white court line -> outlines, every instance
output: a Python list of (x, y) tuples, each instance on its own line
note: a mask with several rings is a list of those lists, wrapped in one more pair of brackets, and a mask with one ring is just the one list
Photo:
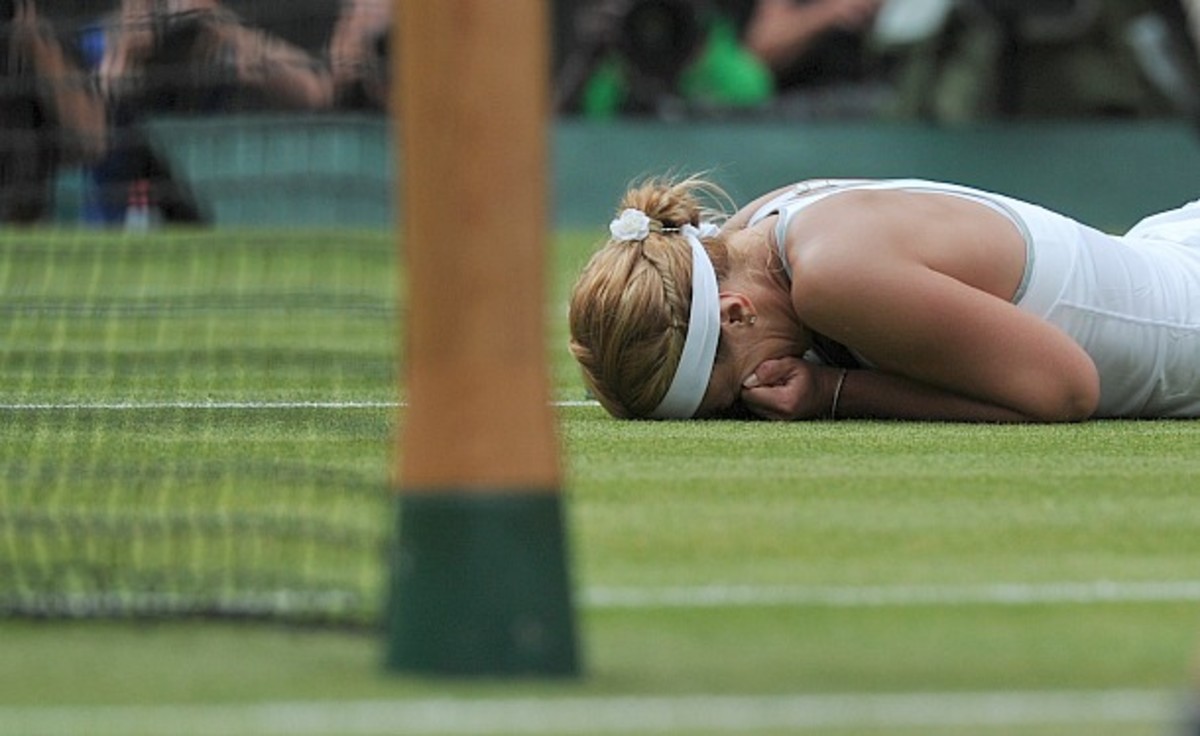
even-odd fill
[(1183, 721), (1184, 698), (1167, 692), (1143, 690), (1097, 690), (1093, 691), (1013, 691), (958, 693), (787, 695), (730, 695), (530, 697), (475, 699), (447, 697), (387, 701), (305, 702), (274, 702), (246, 704), (117, 706), (0, 706), (0, 733), (27, 736), (158, 736), (167, 732), (176, 736), (360, 736), (420, 734), (464, 735), (523, 734), (745, 733), (764, 730), (869, 729), (957, 727), (962, 728), (1108, 724), (1160, 725)]
[[(407, 407), (407, 402), (385, 401), (213, 401), (171, 401), (167, 402), (88, 402), (66, 403), (20, 403), (0, 404), (0, 411), (74, 411), (78, 410), (99, 411), (123, 411), (178, 409), (235, 410), (346, 409), (374, 409)], [(567, 408), (600, 406), (597, 401), (564, 400), (551, 402), (553, 406)]]
[(850, 586), (776, 586), (718, 585), (683, 587), (592, 587), (581, 590), (581, 603), (589, 608), (610, 609), (770, 607), (829, 607), (848, 608), (989, 605), (1011, 605), (1125, 603), (1175, 603), (1200, 602), (1200, 580), (1175, 581), (1116, 581), (934, 585)]
[[(700, 608), (785, 606), (834, 607), (891, 607), (937, 605), (1026, 605), (1071, 603), (1170, 602), (1200, 601), (1200, 580), (1117, 582), (1113, 581), (985, 584), (980, 585), (878, 586), (707, 586), (654, 588), (624, 587), (593, 587), (581, 591), (582, 605), (598, 609)], [(115, 402), (44, 404), (0, 404), (0, 410), (144, 410), (161, 409), (260, 410), (283, 409), (369, 409), (401, 407), (403, 402), (366, 401), (330, 402)], [(558, 401), (553, 404), (560, 407), (597, 406), (596, 401)]]
[[(600, 611), (623, 610), (763, 608), (825, 608), (860, 609), (921, 607), (1083, 605), (1135, 603), (1200, 603), (1200, 581), (1117, 582), (1116, 581), (1021, 584), (845, 586), (785, 586), (717, 585), (660, 588), (650, 587), (586, 586), (578, 590), (578, 605), (583, 609)], [(349, 591), (316, 596), (299, 591), (282, 589), (241, 595), (216, 603), (142, 592), (107, 597), (101, 594), (58, 594), (51, 603), (56, 610), (64, 610), (71, 616), (89, 617), (130, 606), (139, 610), (166, 612), (211, 608), (219, 614), (253, 616), (292, 611), (338, 611), (358, 605), (358, 592)], [(0, 609), (24, 610), (18, 601), (0, 598)]]
[(75, 410), (122, 411), (176, 409), (232, 410), (237, 409), (259, 410), (285, 409), (358, 409), (395, 408), (402, 405), (397, 402), (369, 401), (326, 402), (322, 401), (279, 402), (201, 402), (176, 401), (172, 402), (99, 402), (0, 404), (0, 410), (11, 411), (71, 411)]

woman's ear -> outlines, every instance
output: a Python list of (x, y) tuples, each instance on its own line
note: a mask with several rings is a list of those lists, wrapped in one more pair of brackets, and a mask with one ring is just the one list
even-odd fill
[(753, 302), (746, 296), (739, 292), (722, 292), (719, 296), (720, 300), (721, 318), (722, 325), (739, 325), (746, 326), (753, 325), (757, 319), (757, 311)]

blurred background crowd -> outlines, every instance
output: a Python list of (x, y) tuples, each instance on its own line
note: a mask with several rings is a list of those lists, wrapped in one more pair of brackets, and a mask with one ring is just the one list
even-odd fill
[(565, 56), (559, 78), (559, 109), (596, 117), (619, 114), (726, 114), (738, 110), (791, 119), (874, 117), (956, 123), (995, 118), (1142, 117), (1197, 114), (1198, 98), (1193, 5), (1189, 0), (596, 0), (574, 0), (571, 31), (561, 31)]
[[(1200, 0), (554, 0), (554, 105), (557, 115), (587, 121), (623, 118), (806, 121), (847, 120), (909, 120), (949, 126), (996, 119), (1102, 118), (1107, 119), (1200, 118), (1200, 65), (1196, 51)], [(205, 214), (143, 131), (142, 122), (159, 116), (273, 112), (381, 114), (386, 105), (391, 0), (0, 0), (0, 223), (43, 222), (51, 210), (53, 174), (63, 166), (85, 167), (94, 185), (87, 221), (110, 225), (127, 217), (132, 196), (152, 200), (158, 217), (174, 222), (204, 222)]]

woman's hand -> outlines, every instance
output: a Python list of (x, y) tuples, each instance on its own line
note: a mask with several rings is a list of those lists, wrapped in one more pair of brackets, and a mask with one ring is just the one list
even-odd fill
[(763, 418), (779, 420), (813, 419), (828, 415), (831, 401), (831, 392), (839, 371), (805, 361), (799, 358), (790, 356), (764, 361), (744, 383), (741, 393), (741, 401), (754, 414)]

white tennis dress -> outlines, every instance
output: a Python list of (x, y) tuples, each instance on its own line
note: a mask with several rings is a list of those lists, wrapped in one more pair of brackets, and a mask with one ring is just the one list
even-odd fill
[(895, 180), (819, 180), (802, 183), (758, 209), (751, 218), (751, 224), (778, 213), (777, 241), (782, 252), (788, 222), (798, 211), (829, 196), (854, 189), (897, 190), (958, 196), (975, 201), (1005, 215), (1023, 235), (1027, 252), (1024, 278), (1012, 300), (1017, 306), (1043, 318), (1066, 332), (1090, 355), (1099, 372), (1101, 388), (1097, 417), (1200, 417), (1200, 201), (1144, 219), (1123, 236), (1110, 235), (1038, 206), (1009, 197), (962, 186), (914, 179)]

